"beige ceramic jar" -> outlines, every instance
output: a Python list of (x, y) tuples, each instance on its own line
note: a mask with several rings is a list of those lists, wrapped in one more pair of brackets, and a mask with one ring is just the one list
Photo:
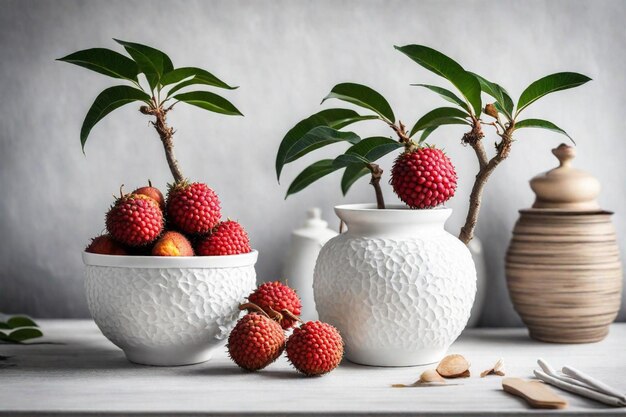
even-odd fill
[(561, 343), (584, 343), (602, 340), (608, 333), (609, 327), (619, 311), (622, 285), (622, 271), (615, 231), (610, 218), (613, 213), (601, 210), (596, 201), (600, 188), (599, 182), (588, 174), (571, 167), (571, 161), (575, 155), (575, 149), (563, 144), (552, 151), (560, 162), (560, 166), (531, 180), (531, 187), (538, 197), (531, 209), (520, 210), (520, 217), (514, 228), (512, 240), (507, 253), (506, 264), (507, 285), (515, 309), (529, 329), (530, 336), (541, 341)]

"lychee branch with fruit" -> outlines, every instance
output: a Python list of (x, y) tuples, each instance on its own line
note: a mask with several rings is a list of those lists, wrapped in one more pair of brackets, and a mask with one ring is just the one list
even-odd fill
[[(340, 187), (344, 195), (357, 180), (369, 173), (375, 190), (378, 209), (385, 209), (380, 183), (383, 171), (375, 161), (402, 147), (402, 153), (394, 160), (390, 182), (397, 196), (412, 209), (432, 208), (442, 204), (454, 195), (457, 183), (456, 170), (443, 151), (427, 143), (427, 138), (439, 127), (445, 125), (466, 125), (470, 130), (463, 135), (462, 143), (473, 148), (480, 164), (470, 196), (470, 203), (465, 223), (458, 237), (466, 244), (472, 239), (478, 218), (484, 188), (488, 179), (499, 164), (508, 157), (513, 141), (513, 133), (520, 128), (543, 128), (569, 136), (565, 131), (551, 122), (541, 119), (518, 120), (520, 113), (532, 103), (549, 93), (575, 87), (585, 83), (591, 79), (581, 74), (566, 72), (553, 74), (537, 80), (524, 90), (518, 101), (516, 111), (513, 101), (505, 89), (481, 76), (465, 70), (455, 61), (434, 49), (419, 45), (395, 47), (421, 66), (451, 82), (461, 95), (442, 87), (425, 84), (412, 84), (431, 90), (457, 107), (438, 107), (420, 118), (408, 132), (402, 121), (397, 121), (389, 103), (382, 95), (369, 87), (353, 83), (337, 84), (322, 102), (332, 97), (371, 111), (374, 115), (362, 115), (353, 110), (337, 108), (323, 110), (299, 122), (285, 135), (279, 147), (276, 160), (276, 172), (279, 180), (284, 166), (321, 147), (340, 142), (350, 145), (346, 151), (335, 158), (318, 161), (304, 169), (289, 186), (286, 196), (299, 192), (314, 182), (338, 170), (344, 169)], [(354, 123), (369, 120), (380, 120), (395, 132), (397, 139), (382, 136), (362, 138), (355, 133), (340, 130)], [(500, 139), (495, 144), (496, 154), (490, 158), (483, 144), (483, 125), (493, 126)], [(483, 107), (482, 93), (492, 97), (496, 101)], [(481, 118), (483, 114), (491, 118), (487, 122)]]
[(231, 220), (221, 221), (221, 205), (217, 194), (205, 184), (186, 180), (175, 157), (173, 139), (174, 129), (167, 124), (166, 117), (177, 103), (182, 102), (213, 112), (228, 115), (243, 115), (236, 107), (223, 97), (208, 91), (180, 92), (189, 86), (214, 87), (230, 90), (237, 89), (222, 81), (207, 71), (196, 67), (174, 68), (172, 61), (166, 54), (152, 47), (126, 41), (116, 40), (123, 47), (129, 56), (104, 48), (95, 48), (79, 51), (59, 59), (132, 84), (108, 87), (98, 95), (85, 117), (80, 134), (83, 151), (90, 132), (97, 123), (114, 110), (129, 103), (141, 102), (140, 113), (156, 117), (151, 122), (160, 137), (174, 182), (170, 185), (166, 200), (160, 190), (153, 186), (141, 187), (128, 194), (120, 193), (106, 215), (107, 234), (94, 238), (86, 250), (91, 253), (113, 255), (193, 256), (218, 256), (242, 254), (251, 252), (248, 235), (238, 222)]

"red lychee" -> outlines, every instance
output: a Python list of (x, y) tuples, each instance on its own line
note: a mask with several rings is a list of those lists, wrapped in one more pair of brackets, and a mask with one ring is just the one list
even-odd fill
[(91, 242), (84, 251), (91, 253), (107, 255), (129, 255), (126, 249), (112, 238), (109, 234), (106, 234), (93, 238)]
[(139, 194), (144, 195), (153, 199), (157, 202), (160, 208), (164, 213), (165, 209), (165, 199), (163, 195), (160, 190), (152, 186), (151, 180), (148, 180), (149, 185), (142, 187), (136, 189), (132, 194)]
[(144, 195), (134, 194), (127, 194), (117, 199), (106, 215), (106, 226), (109, 233), (116, 241), (128, 246), (135, 247), (147, 245), (153, 242), (161, 234), (163, 227), (163, 215), (156, 201), (151, 198)]
[(169, 222), (176, 228), (187, 234), (205, 234), (211, 231), (218, 223), (221, 217), (220, 201), (214, 191), (205, 184), (201, 183), (193, 183), (182, 182), (172, 185), (169, 190), (166, 205), (166, 209)]
[(194, 252), (191, 244), (187, 238), (179, 232), (171, 231), (167, 231), (157, 240), (151, 252), (152, 256), (193, 256)]
[[(283, 284), (279, 281), (265, 283), (260, 286), (252, 293), (248, 297), (249, 302), (254, 303), (266, 312), (271, 317), (285, 309), (289, 311), (293, 315), (300, 316), (302, 307), (301, 300), (293, 289)], [(280, 324), (284, 330), (288, 329), (294, 326), (297, 322), (293, 318), (283, 314)]]
[(263, 368), (275, 361), (283, 352), (285, 344), (285, 336), (283, 331), (278, 323), (264, 315), (257, 313), (249, 313), (239, 320), (234, 328), (229, 335), (227, 348), (231, 359), (239, 366), (244, 369), (251, 371), (255, 371)]
[(422, 209), (435, 207), (445, 202), (454, 195), (457, 184), (457, 175), (455, 169), (450, 160), (442, 150), (432, 147), (423, 147), (413, 150), (407, 150), (397, 157), (392, 168), (391, 177), (391, 184), (398, 197), (410, 207)]
[(312, 376), (321, 375), (329, 372), (336, 368), (342, 360), (344, 348), (342, 339), (340, 334), (336, 328), (329, 324), (318, 321), (309, 321), (293, 331), (287, 342), (286, 347), (287, 355), (289, 360), (296, 369), (307, 376)]
[(250, 242), (247, 233), (239, 223), (235, 221), (230, 220), (219, 223), (217, 227), (207, 236), (199, 240), (197, 246), (197, 254), (200, 256), (212, 256), (233, 255), (247, 253), (251, 252)]

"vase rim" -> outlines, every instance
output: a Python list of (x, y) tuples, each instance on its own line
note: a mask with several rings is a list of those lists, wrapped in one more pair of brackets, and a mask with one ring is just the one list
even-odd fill
[(398, 204), (392, 205), (388, 205), (386, 209), (378, 209), (376, 204), (346, 204), (333, 207), (337, 215), (348, 224), (356, 222), (368, 222), (391, 225), (392, 224), (439, 224), (443, 229), (443, 225), (452, 213), (452, 209), (443, 206), (429, 209), (411, 209), (407, 206)]
[(109, 255), (97, 254), (86, 252), (82, 252), (82, 258), (85, 265), (90, 266), (116, 267), (127, 268), (198, 268), (202, 269), (209, 268), (225, 268), (251, 266), (256, 263), (258, 256), (258, 251), (253, 250), (249, 253), (236, 255), (216, 256), (196, 256), (176, 257), (154, 256)]
[(412, 209), (406, 205), (398, 204), (388, 204), (385, 209), (378, 209), (376, 203), (359, 203), (357, 204), (343, 204), (334, 206), (334, 210), (368, 212), (389, 213), (414, 213), (419, 216), (428, 215), (427, 213), (435, 213), (440, 214), (444, 212), (452, 213), (452, 209), (444, 206), (438, 206), (433, 208), (423, 209)]

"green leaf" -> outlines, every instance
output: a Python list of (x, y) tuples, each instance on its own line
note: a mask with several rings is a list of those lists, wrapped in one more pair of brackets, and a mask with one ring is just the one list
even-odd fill
[(26, 340), (42, 337), (43, 335), (41, 331), (37, 329), (31, 328), (22, 328), (9, 333), (8, 337), (14, 341), (18, 342), (22, 342)]
[(231, 103), (226, 99), (216, 94), (205, 91), (193, 91), (195, 92), (182, 93), (174, 96), (174, 99), (199, 107), (204, 109), (210, 111), (227, 115), (238, 115), (243, 116), (243, 114)]
[(11, 327), (7, 324), (9, 323), (1, 322), (0, 323), (0, 329), (11, 329)]
[(395, 48), (426, 69), (450, 81), (462, 94), (471, 106), (476, 116), (480, 115), (482, 110), (481, 99), (481, 89), (478, 80), (468, 72), (464, 70), (462, 66), (447, 56), (431, 48), (420, 45), (407, 45), (401, 47), (395, 46)]
[(575, 144), (574, 140), (565, 131), (554, 124), (546, 120), (538, 119), (525, 119), (527, 120), (522, 120), (515, 123), (515, 130), (522, 128), (540, 128), (553, 131), (562, 134), (566, 136)]
[(422, 84), (410, 84), (414, 86), (424, 87), (436, 93), (446, 100), (454, 104), (456, 104), (465, 109), (469, 110), (467, 103), (452, 92), (444, 88), (432, 85)]
[(318, 126), (327, 126), (336, 129), (340, 129), (354, 123), (362, 120), (377, 119), (377, 116), (360, 116), (355, 110), (336, 108), (321, 111), (297, 123), (293, 128), (289, 130), (280, 143), (275, 164), (277, 176), (277, 180), (280, 180), (280, 175), (284, 166), (288, 162), (286, 158), (288, 152), (294, 144), (312, 129)]
[(420, 118), (413, 127), (410, 132), (411, 137), (419, 131), (434, 125), (449, 124), (470, 124), (467, 120), (463, 119), (468, 116), (464, 111), (451, 107), (440, 107), (429, 112)]
[(522, 93), (518, 102), (516, 116), (525, 108), (534, 102), (547, 94), (579, 86), (591, 80), (592, 79), (579, 73), (563, 72), (549, 75), (538, 80), (529, 85)]
[(300, 191), (319, 179), (335, 171), (339, 168), (333, 166), (333, 159), (326, 159), (314, 163), (303, 170), (294, 180), (289, 187), (285, 198)]
[(2, 341), (10, 343), (18, 343), (12, 339), (5, 333), (1, 331), (0, 332), (0, 341)]
[(114, 39), (118, 43), (123, 46), (137, 64), (140, 70), (146, 77), (151, 89), (157, 88), (163, 75), (174, 70), (171, 59), (163, 52), (151, 47), (141, 44)]
[(351, 147), (343, 154), (338, 156), (335, 160), (335, 166), (344, 167), (353, 164), (365, 163), (365, 164), (373, 162), (393, 151), (404, 146), (404, 145), (397, 141), (386, 137), (368, 137), (370, 138), (365, 138)]
[(507, 116), (510, 121), (513, 113), (514, 105), (513, 101), (508, 93), (504, 88), (497, 84), (491, 82), (487, 80), (483, 77), (474, 73), (470, 73), (477, 78), (481, 87), (482, 91), (494, 98), (500, 106), (496, 106), (498, 110)]
[(137, 77), (139, 69), (136, 63), (131, 59), (117, 52), (103, 48), (93, 48), (79, 51), (58, 59), (60, 61), (71, 63), (91, 70), (111, 77), (122, 79), (126, 79), (137, 82)]
[(434, 125), (423, 130), (423, 131), (418, 142), (420, 144), (424, 142), (433, 132), (435, 130), (442, 125)]
[[(179, 83), (171, 88), (167, 95), (168, 97), (181, 89), (191, 85), (206, 85), (233, 90), (239, 88), (236, 86), (231, 86), (222, 81), (209, 72), (199, 68), (189, 67), (182, 67), (174, 70), (164, 75), (160, 83), (164, 86), (172, 84)], [(192, 77), (194, 78), (187, 79), (187, 78)]]
[(7, 323), (9, 327), (9, 328), (14, 329), (21, 327), (38, 327), (38, 326), (34, 321), (27, 317), (23, 316), (16, 316), (10, 318)]
[(322, 101), (322, 103), (327, 100), (333, 98), (345, 101), (373, 111), (379, 115), (388, 122), (395, 123), (395, 117), (390, 105), (382, 95), (369, 87), (360, 84), (352, 83), (343, 83), (335, 86), (327, 96)]
[(345, 197), (348, 191), (355, 182), (362, 177), (370, 173), (370, 169), (360, 164), (354, 164), (346, 167), (343, 175), (341, 181), (341, 186), (342, 192)]
[(285, 158), (285, 163), (292, 162), (307, 154), (312, 151), (327, 145), (339, 142), (347, 142), (353, 144), (358, 142), (361, 140), (359, 136), (352, 132), (344, 132), (325, 126), (316, 126), (297, 140), (286, 153)]
[(150, 96), (141, 90), (128, 86), (121, 86), (109, 87), (99, 94), (90, 108), (84, 120), (80, 133), (81, 143), (83, 150), (89, 134), (91, 130), (101, 119), (114, 110), (126, 104), (136, 101), (143, 101), (149, 104)]

